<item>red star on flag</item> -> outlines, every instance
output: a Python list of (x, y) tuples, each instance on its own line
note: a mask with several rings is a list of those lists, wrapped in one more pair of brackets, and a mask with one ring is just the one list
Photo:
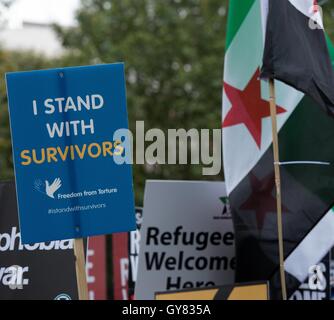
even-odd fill
[[(277, 205), (275, 196), (273, 195), (273, 191), (275, 184), (274, 173), (272, 173), (260, 181), (255, 175), (251, 173), (250, 175), (251, 193), (248, 199), (244, 202), (240, 208), (242, 210), (248, 210), (255, 211), (258, 230), (262, 230), (265, 218), (267, 213), (277, 213)], [(282, 212), (288, 212), (288, 210), (282, 205)]]
[[(256, 143), (259, 149), (261, 148), (262, 120), (263, 118), (270, 117), (270, 109), (269, 102), (262, 99), (261, 96), (261, 82), (259, 78), (260, 74), (260, 70), (258, 68), (244, 90), (240, 90), (224, 82), (224, 86), (225, 92), (232, 105), (231, 109), (228, 112), (223, 122), (223, 128), (224, 128), (236, 125), (244, 124)], [(277, 115), (287, 111), (283, 108), (277, 105)]]

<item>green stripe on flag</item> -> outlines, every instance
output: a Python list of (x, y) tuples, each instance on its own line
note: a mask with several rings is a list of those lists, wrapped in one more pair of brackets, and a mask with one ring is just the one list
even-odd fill
[(329, 50), (330, 57), (332, 62), (333, 67), (334, 65), (334, 48), (333, 44), (330, 39), (328, 35), (326, 34), (327, 45)]
[(256, 0), (230, 0), (229, 3), (228, 23), (227, 27), (226, 44), (226, 48), (227, 50), (229, 46), (233, 40), (234, 37), (238, 31), (248, 13), (250, 9)]

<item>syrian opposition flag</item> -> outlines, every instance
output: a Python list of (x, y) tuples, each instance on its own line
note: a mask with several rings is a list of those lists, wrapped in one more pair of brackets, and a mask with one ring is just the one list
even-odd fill
[[(231, 204), (236, 235), (237, 261), (236, 282), (270, 280), (272, 297), (281, 298), (280, 289), (279, 270), (276, 202), (269, 97), (268, 82), (260, 80), (260, 71), (264, 49), (265, 29), (265, 21), (261, 19), (263, 11), (260, 0), (230, 0), (224, 73), (223, 110), (223, 139), (225, 180)], [(307, 278), (309, 267), (318, 263), (334, 244), (334, 213), (331, 209), (334, 199), (334, 118), (330, 116), (311, 98), (282, 82), (275, 81), (277, 100), (277, 115), (281, 161), (289, 165), (281, 165), (281, 172), (284, 249), (286, 260), (287, 287), (290, 294)], [(334, 50), (330, 47), (330, 54), (334, 57)], [(278, 0), (281, 3), (289, 0)]]
[(263, 78), (274, 78), (282, 81), (292, 86), (310, 96), (321, 106), (326, 109), (329, 113), (334, 114), (334, 73), (332, 68), (326, 41), (323, 24), (321, 7), (317, 5), (317, 1), (313, 0), (262, 0), (262, 5), (267, 8), (268, 12), (265, 18), (266, 37), (262, 71)]

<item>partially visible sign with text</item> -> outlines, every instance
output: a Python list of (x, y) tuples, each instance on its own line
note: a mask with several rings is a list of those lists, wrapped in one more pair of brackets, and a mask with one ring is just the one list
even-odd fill
[(234, 283), (235, 256), (234, 247), (234, 234), (224, 182), (159, 181), (147, 181), (145, 191), (143, 222), (140, 232), (141, 236), (137, 277), (135, 292), (135, 298), (140, 300), (153, 299), (156, 292), (172, 291), (184, 289), (201, 288)]
[(73, 300), (78, 298), (75, 268), (75, 261), (73, 249), (73, 240), (61, 240), (25, 245), (21, 241), (21, 236), (18, 224), (15, 188), (14, 182), (2, 182), (0, 185), (0, 300)]
[(135, 221), (131, 165), (122, 160), (124, 156), (126, 147), (124, 143), (128, 126), (124, 71), (124, 64), (116, 64), (8, 73), (6, 77), (9, 105), (19, 213), (23, 244), (71, 238), (79, 238), (134, 230), (136, 226)]

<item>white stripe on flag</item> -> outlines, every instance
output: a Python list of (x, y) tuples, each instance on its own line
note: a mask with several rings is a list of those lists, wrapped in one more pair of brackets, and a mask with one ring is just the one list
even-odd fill
[(310, 22), (309, 26), (312, 26), (311, 21), (316, 22), (318, 27), (319, 26), (322, 30), (324, 28), (322, 16), (322, 10), (320, 6), (318, 5), (316, 1), (312, 0), (289, 0), (290, 3), (298, 10), (303, 14), (308, 17), (310, 18)]
[(268, 14), (269, 10), (269, 0), (260, 0), (261, 10), (261, 18), (263, 33), (263, 43), (265, 43), (266, 30)]
[(332, 208), (325, 215), (315, 226), (303, 240), (289, 256), (285, 261), (285, 270), (296, 278), (303, 283), (308, 276), (308, 270), (310, 267), (319, 263), (334, 245), (334, 212)]

